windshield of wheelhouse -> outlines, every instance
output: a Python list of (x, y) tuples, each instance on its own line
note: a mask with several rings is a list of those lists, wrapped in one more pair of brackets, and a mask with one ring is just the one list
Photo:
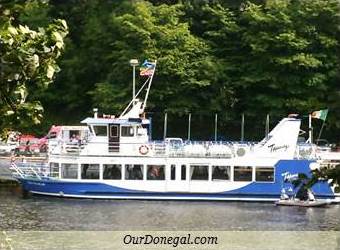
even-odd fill
[(97, 136), (107, 136), (107, 125), (93, 125), (94, 134)]

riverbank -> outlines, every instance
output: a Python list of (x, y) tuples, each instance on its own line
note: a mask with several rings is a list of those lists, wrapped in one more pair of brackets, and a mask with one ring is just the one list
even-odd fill
[(0, 190), (3, 187), (15, 187), (19, 186), (19, 185), (18, 181), (14, 180), (6, 179), (1, 179), (0, 177)]

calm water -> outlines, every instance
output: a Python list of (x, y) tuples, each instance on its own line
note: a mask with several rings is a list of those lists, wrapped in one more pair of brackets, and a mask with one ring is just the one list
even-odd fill
[(24, 199), (12, 188), (0, 188), (0, 230), (313, 230), (340, 230), (340, 205), (334, 205), (323, 208), (277, 207), (270, 203), (207, 202), (139, 201), (86, 200), (53, 198), (37, 196)]

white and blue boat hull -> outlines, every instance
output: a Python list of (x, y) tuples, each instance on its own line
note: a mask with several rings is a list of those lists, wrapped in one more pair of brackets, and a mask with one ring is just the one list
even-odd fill
[[(302, 173), (310, 176), (311, 172), (310, 165), (313, 161), (303, 160), (280, 160), (275, 166), (275, 175), (274, 182), (258, 182), (254, 181), (248, 182), (236, 182), (226, 181), (223, 183), (219, 182), (219, 189), (221, 189), (221, 185), (225, 187), (223, 191), (214, 192), (214, 181), (186, 181), (189, 187), (184, 191), (166, 191), (172, 189), (171, 184), (176, 185), (176, 183), (170, 180), (155, 181), (141, 180), (125, 180), (115, 181), (93, 180), (67, 180), (44, 177), (40, 179), (34, 178), (18, 178), (21, 183), (24, 190), (34, 194), (63, 197), (80, 198), (117, 199), (137, 199), (160, 200), (200, 200), (233, 201), (273, 201), (279, 199), (283, 188), (287, 189), (293, 188), (291, 184), (284, 181), (284, 175), (288, 173), (292, 175)], [(335, 198), (333, 191), (327, 182), (319, 182), (313, 186), (312, 190), (317, 199), (327, 199), (331, 200)], [(189, 188), (192, 184), (196, 186), (194, 189)], [(197, 185), (201, 185), (201, 190), (197, 189)], [(126, 188), (130, 186), (138, 187), (142, 188)], [(163, 191), (154, 191), (157, 189)]]

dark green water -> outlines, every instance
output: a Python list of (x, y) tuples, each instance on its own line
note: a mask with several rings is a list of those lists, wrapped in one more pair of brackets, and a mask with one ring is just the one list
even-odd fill
[(326, 208), (277, 207), (270, 203), (205, 202), (145, 201), (135, 201), (95, 200), (65, 199), (49, 197), (35, 196), (25, 199), (12, 187), (0, 187), (0, 230), (105, 230), (236, 230), (265, 230), (270, 231), (275, 230), (293, 230), (298, 231), (302, 230), (315, 231), (340, 230), (340, 205), (332, 205)]

